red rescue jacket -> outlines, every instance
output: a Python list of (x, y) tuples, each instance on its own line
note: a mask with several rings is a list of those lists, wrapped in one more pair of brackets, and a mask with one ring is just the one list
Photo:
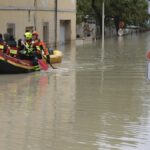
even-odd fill
[(35, 40), (33, 46), (34, 47), (36, 48), (38, 54), (42, 54), (42, 50), (44, 53), (44, 55), (49, 55), (48, 49), (47, 49), (45, 44), (42, 40), (41, 42), (38, 38), (38, 40)]

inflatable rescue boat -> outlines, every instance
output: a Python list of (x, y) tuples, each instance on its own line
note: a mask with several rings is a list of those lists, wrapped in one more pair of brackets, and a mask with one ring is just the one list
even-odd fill
[[(40, 71), (40, 69), (38, 70), (36, 69), (35, 71), (35, 66), (33, 66), (32, 62), (29, 60), (23, 60), (18, 58), (12, 57), (3, 53), (0, 52), (0, 74), (15, 74), (24, 73), (28, 73), (36, 71)], [(53, 50), (53, 54), (50, 55), (50, 63), (52, 64), (57, 63), (61, 63), (62, 61), (62, 52), (61, 52), (58, 50)]]

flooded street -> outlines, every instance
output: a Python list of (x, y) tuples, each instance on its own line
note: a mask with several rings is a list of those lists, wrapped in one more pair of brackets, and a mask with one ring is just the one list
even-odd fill
[(99, 40), (96, 43), (82, 44), (76, 47), (72, 44), (65, 47), (60, 48), (64, 53), (64, 62), (55, 70), (49, 69), (49, 72), (38, 72), (29, 74), (15, 75), (1, 75), (0, 80), (0, 150), (149, 150), (150, 144), (150, 81), (147, 80), (147, 62), (145, 57), (146, 51), (150, 49), (150, 32), (131, 36), (131, 35), (123, 37), (106, 39), (105, 44), (105, 50), (101, 50), (101, 44)]

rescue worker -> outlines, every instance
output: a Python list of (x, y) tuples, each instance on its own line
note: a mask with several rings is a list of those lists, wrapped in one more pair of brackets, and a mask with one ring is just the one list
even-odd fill
[(28, 32), (27, 31), (24, 35), (24, 40), (20, 39), (20, 42), (18, 43), (18, 47), (21, 47), (20, 52), (20, 54), (23, 56), (21, 57), (25, 57), (22, 59), (30, 59), (28, 60), (32, 59), (33, 53), (34, 49), (33, 51), (32, 38), (32, 33)]
[(4, 33), (4, 41), (7, 43), (10, 37), (10, 34), (8, 33)]
[(32, 34), (33, 38), (33, 48), (34, 46), (36, 50), (37, 56), (39, 59), (42, 59), (43, 56), (46, 56), (46, 60), (49, 65), (50, 61), (49, 53), (48, 49), (46, 47), (45, 43), (39, 39), (39, 33), (36, 31), (35, 30)]
[(33, 50), (32, 37), (32, 33), (28, 32), (27, 31), (24, 35), (25, 40), (23, 42), (22, 40), (22, 45), (23, 45), (26, 52), (25, 54), (30, 60), (30, 56), (32, 60), (34, 49)]
[(22, 41), (24, 40), (20, 39), (19, 38), (17, 47), (19, 52), (22, 50), (24, 50), (24, 44), (23, 46)]
[(9, 55), (13, 57), (17, 57), (18, 53), (17, 44), (14, 37), (11, 35), (9, 38), (7, 43), (9, 47)]
[(36, 54), (36, 50), (33, 46), (32, 37), (32, 33), (30, 32), (26, 32), (24, 35), (25, 40), (23, 41), (22, 39), (20, 43), (21, 43), (20, 47), (22, 47), (22, 50), (20, 50), (21, 56), (20, 54), (21, 59), (26, 59), (31, 60), (34, 66), (35, 71), (36, 70), (40, 70), (38, 63), (38, 59)]
[(0, 52), (2, 53), (6, 53), (7, 51), (7, 46), (4, 40), (3, 41), (3, 36), (4, 35), (0, 34)]

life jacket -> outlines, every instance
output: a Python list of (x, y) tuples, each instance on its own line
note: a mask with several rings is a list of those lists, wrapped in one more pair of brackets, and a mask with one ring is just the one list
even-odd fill
[(27, 53), (27, 55), (31, 55), (34, 51), (34, 48), (32, 42), (27, 42), (26, 40), (25, 45), (25, 49)]
[(18, 49), (15, 47), (10, 47), (9, 52), (10, 56), (15, 57), (17, 57), (18, 53)]
[(4, 42), (0, 42), (0, 52), (4, 53), (6, 50), (6, 45), (5, 47)]
[(34, 41), (34, 44), (33, 44), (36, 49), (36, 50), (38, 54), (42, 54), (43, 51), (44, 53), (44, 55), (49, 55), (48, 49), (46, 47), (45, 43), (39, 39), (38, 39)]
[(40, 45), (40, 40), (37, 40), (33, 42), (33, 46), (36, 50), (37, 54), (41, 54), (42, 52), (42, 47)]

